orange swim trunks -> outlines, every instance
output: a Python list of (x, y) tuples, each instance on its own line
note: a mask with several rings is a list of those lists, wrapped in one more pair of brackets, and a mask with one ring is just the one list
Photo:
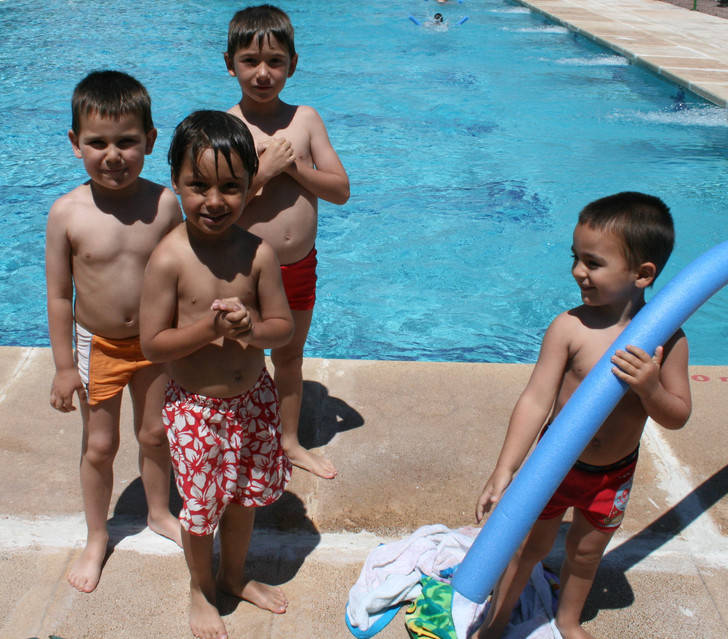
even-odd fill
[(122, 391), (136, 372), (153, 364), (144, 357), (138, 336), (124, 339), (111, 339), (94, 335), (77, 323), (75, 327), (76, 347), (76, 358), (78, 370), (85, 388), (89, 405), (95, 405), (113, 397)]
[(316, 273), (317, 261), (317, 252), (314, 246), (307, 256), (296, 262), (286, 265), (281, 265), (281, 273), (285, 291), (291, 310), (310, 310), (314, 308), (316, 296), (316, 287), (317, 277)]
[(227, 505), (231, 503), (247, 507), (265, 506), (276, 501), (282, 494), (291, 474), (291, 465), (281, 446), (277, 391), (272, 379), (264, 368), (253, 388), (236, 397), (222, 398), (210, 397), (187, 391), (172, 380), (168, 383), (162, 417), (167, 433), (177, 489), (184, 503), (179, 516), (182, 527), (192, 535), (211, 535)]

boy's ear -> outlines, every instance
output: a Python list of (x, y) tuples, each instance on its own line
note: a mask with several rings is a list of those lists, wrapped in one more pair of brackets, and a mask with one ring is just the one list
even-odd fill
[(294, 73), (296, 69), (298, 58), (298, 54), (294, 54), (294, 55), (291, 60), (287, 77), (290, 78)]
[(156, 128), (151, 128), (146, 134), (146, 143), (145, 154), (148, 155), (152, 152), (157, 136), (158, 132), (157, 132)]
[(230, 57), (227, 51), (223, 53), (225, 62), (228, 72), (232, 77), (236, 77), (236, 76), (233, 65), (233, 61)]
[(636, 272), (637, 274), (636, 284), (638, 288), (647, 288), (653, 283), (656, 277), (657, 269), (655, 264), (651, 262), (646, 262), (639, 265)]
[(174, 192), (179, 195), (179, 191), (177, 183), (173, 174), (172, 174), (170, 178), (171, 184)]
[(79, 144), (78, 137), (72, 130), (68, 130), (68, 137), (72, 146), (74, 154), (78, 159), (82, 158), (82, 155)]

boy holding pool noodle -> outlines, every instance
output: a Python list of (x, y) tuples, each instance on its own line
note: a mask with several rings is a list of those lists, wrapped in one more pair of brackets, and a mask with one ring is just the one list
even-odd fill
[(82, 159), (90, 179), (56, 201), (49, 211), (46, 238), (46, 268), (49, 335), (56, 369), (50, 395), (51, 406), (62, 412), (74, 411), (73, 394), (78, 394), (83, 425), (80, 477), (87, 528), (86, 546), (71, 567), (67, 579), (78, 591), (91, 592), (96, 588), (107, 552), (108, 534), (106, 523), (113, 485), (113, 461), (118, 448), (120, 408), (123, 388), (128, 385), (134, 407), (134, 426), (140, 449), (140, 470), (149, 509), (148, 524), (152, 530), (181, 544), (179, 524), (169, 510), (169, 451), (160, 417), (166, 376), (162, 368), (144, 359), (139, 343), (139, 304), (144, 270), (148, 257), (163, 236), (182, 221), (179, 205), (170, 189), (140, 178), (145, 156), (152, 151), (157, 133), (152, 124), (150, 95), (136, 79), (117, 71), (101, 71), (91, 73), (76, 86), (72, 100), (72, 128), (68, 135), (76, 157)]
[(316, 291), (316, 257), (317, 209), (318, 197), (341, 205), (349, 199), (349, 182), (346, 172), (329, 140), (325, 126), (318, 113), (310, 106), (285, 104), (278, 96), (295, 71), (298, 59), (294, 45), (294, 32), (288, 15), (270, 4), (246, 8), (236, 13), (229, 24), (225, 61), (230, 75), (237, 78), (242, 91), (242, 99), (228, 111), (243, 121), (252, 133), (261, 165), (251, 184), (245, 213), (240, 222), (245, 229), (261, 237), (273, 246), (280, 261), (284, 286), (295, 323), (295, 334), (288, 344), (271, 350), (275, 380), (281, 398), (282, 444), (292, 464), (323, 478), (333, 479), (338, 472), (331, 461), (304, 448), (297, 439), (303, 387), (302, 380), (303, 349), (311, 323)]
[[(593, 637), (580, 626), (580, 615), (607, 544), (623, 520), (637, 460), (639, 443), (648, 416), (667, 429), (680, 429), (691, 415), (687, 339), (680, 329), (652, 355), (631, 345), (613, 355), (613, 373), (630, 388), (612, 411), (554, 494), (505, 570), (493, 592), (484, 623), (472, 637), (479, 639), (500, 638), (535, 565), (547, 556), (555, 540), (566, 509), (573, 506), (573, 519), (566, 537), (566, 554), (560, 577), (559, 604), (554, 622), (565, 639)], [(545, 431), (580, 383), (645, 302), (644, 291), (654, 282), (670, 255), (674, 241), (673, 221), (667, 206), (657, 197), (626, 191), (594, 201), (581, 211), (573, 236), (573, 276), (581, 291), (582, 305), (558, 315), (545, 333), (539, 357), (526, 388), (515, 405), (497, 463), (477, 502), (476, 517), (479, 522), (501, 498), (538, 436)]]
[[(280, 588), (244, 578), (243, 571), (257, 507), (275, 502), (283, 492), (292, 468), (281, 447), (277, 394), (273, 381), (267, 373), (263, 349), (284, 345), (293, 334), (293, 323), (281, 279), (279, 264), (270, 244), (236, 225), (245, 207), (247, 191), (258, 164), (253, 138), (241, 120), (221, 111), (197, 111), (186, 118), (176, 128), (169, 151), (173, 185), (185, 214), (185, 221), (166, 236), (151, 255), (145, 274), (141, 305), (141, 341), (144, 352), (153, 362), (165, 362), (170, 375), (163, 412), (178, 490), (184, 502), (180, 515), (185, 556), (190, 574), (190, 627), (195, 638), (225, 639), (228, 633), (216, 607), (217, 589), (279, 614), (286, 612), (288, 601)], [(213, 542), (219, 522), (220, 560), (216, 578), (213, 572)]]

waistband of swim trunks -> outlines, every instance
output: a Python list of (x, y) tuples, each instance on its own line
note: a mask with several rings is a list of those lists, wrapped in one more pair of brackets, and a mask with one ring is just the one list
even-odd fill
[(315, 258), (317, 254), (316, 246), (314, 245), (307, 255), (300, 259), (292, 263), (284, 264), (280, 266), (283, 268), (292, 267), (297, 265), (311, 260)]
[(220, 411), (233, 410), (248, 399), (253, 391), (260, 386), (267, 375), (267, 369), (263, 367), (259, 376), (254, 385), (246, 391), (237, 396), (227, 397), (213, 397), (190, 391), (179, 385), (174, 379), (170, 379), (167, 386), (167, 393), (171, 389), (177, 392), (185, 401), (189, 401), (197, 406), (213, 408)]
[(636, 462), (638, 458), (639, 450), (639, 445), (634, 451), (620, 460), (608, 465), (593, 465), (577, 460), (574, 465), (575, 469), (590, 473), (602, 473), (622, 469)]
[(94, 342), (106, 345), (112, 348), (117, 347), (128, 347), (129, 345), (133, 345), (139, 342), (139, 335), (135, 335), (127, 338), (110, 338), (95, 334), (76, 322), (75, 327), (76, 334), (88, 339), (93, 339)]

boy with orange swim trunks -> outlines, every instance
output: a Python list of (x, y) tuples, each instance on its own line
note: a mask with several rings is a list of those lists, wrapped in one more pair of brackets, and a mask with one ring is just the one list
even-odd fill
[[(493, 593), (484, 624), (472, 637), (487, 639), (501, 636), (535, 565), (549, 554), (566, 509), (573, 506), (573, 519), (566, 537), (566, 556), (561, 570), (559, 600), (555, 622), (561, 634), (568, 639), (592, 637), (580, 625), (580, 616), (605, 548), (622, 521), (630, 491), (640, 439), (648, 416), (667, 429), (680, 429), (686, 422), (692, 409), (688, 373), (688, 344), (681, 329), (652, 355), (632, 345), (612, 356), (613, 373), (630, 388), (601, 426), (559, 488), (508, 565)], [(530, 380), (515, 406), (497, 463), (477, 503), (476, 514), (478, 521), (498, 502), (545, 424), (556, 416), (582, 380), (644, 304), (644, 290), (653, 283), (669, 257), (674, 243), (673, 221), (668, 208), (660, 199), (639, 193), (624, 192), (597, 200), (583, 208), (573, 234), (572, 274), (580, 288), (583, 304), (558, 316), (547, 330)]]
[(46, 240), (46, 266), (49, 332), (56, 371), (50, 394), (51, 406), (63, 412), (74, 411), (73, 394), (78, 394), (83, 424), (82, 454), (80, 466), (81, 484), (88, 534), (85, 548), (70, 570), (67, 580), (80, 591), (90, 592), (96, 588), (107, 551), (108, 535), (106, 523), (113, 484), (113, 461), (118, 448), (120, 407), (123, 387), (128, 384), (134, 406), (134, 425), (140, 448), (140, 468), (149, 510), (148, 523), (151, 529), (181, 544), (179, 524), (169, 510), (169, 453), (160, 416), (166, 378), (161, 366), (151, 364), (142, 356), (138, 336), (139, 305), (143, 274), (148, 257), (161, 238), (182, 220), (178, 203), (171, 190), (140, 178), (145, 156), (151, 152), (157, 135), (151, 120), (151, 101), (144, 87), (132, 77), (116, 71), (93, 72), (76, 86), (72, 100), (72, 129), (68, 133), (75, 155), (82, 160), (90, 180), (58, 199), (49, 211)]
[[(190, 626), (194, 635), (208, 639), (222, 639), (228, 635), (215, 604), (216, 588), (276, 613), (284, 613), (288, 603), (281, 589), (243, 578), (243, 568), (253, 528), (255, 509), (279, 498), (290, 476), (290, 464), (281, 447), (276, 388), (266, 370), (263, 349), (283, 346), (293, 335), (293, 323), (281, 280), (279, 263), (270, 244), (237, 226), (245, 205), (247, 191), (258, 162), (252, 137), (241, 120), (220, 111), (199, 111), (187, 117), (175, 130), (169, 153), (173, 186), (180, 198), (187, 221), (166, 236), (152, 255), (146, 270), (141, 305), (141, 342), (145, 354), (154, 362), (166, 362), (170, 377), (163, 416), (171, 451), (177, 486), (184, 503), (180, 516), (183, 545), (191, 578)], [(220, 522), (220, 566), (215, 580), (212, 563), (214, 530)]]
[(225, 60), (230, 75), (238, 79), (243, 97), (229, 112), (244, 121), (253, 135), (259, 156), (260, 168), (251, 185), (245, 216), (240, 220), (243, 227), (272, 244), (282, 266), (283, 281), (295, 324), (294, 337), (286, 346), (272, 349), (271, 357), (275, 370), (275, 380), (280, 394), (284, 449), (293, 464), (324, 478), (334, 478), (337, 472), (335, 466), (325, 457), (311, 453), (299, 443), (298, 430), (302, 396), (303, 349), (311, 323), (316, 291), (316, 259), (317, 207), (318, 197), (341, 205), (349, 199), (348, 177), (330, 141), (325, 127), (318, 113), (309, 106), (285, 104), (279, 97), (287, 79), (293, 75), (298, 59), (294, 45), (294, 31), (288, 16), (278, 8), (268, 5), (247, 8), (236, 13), (229, 24), (227, 49)]

